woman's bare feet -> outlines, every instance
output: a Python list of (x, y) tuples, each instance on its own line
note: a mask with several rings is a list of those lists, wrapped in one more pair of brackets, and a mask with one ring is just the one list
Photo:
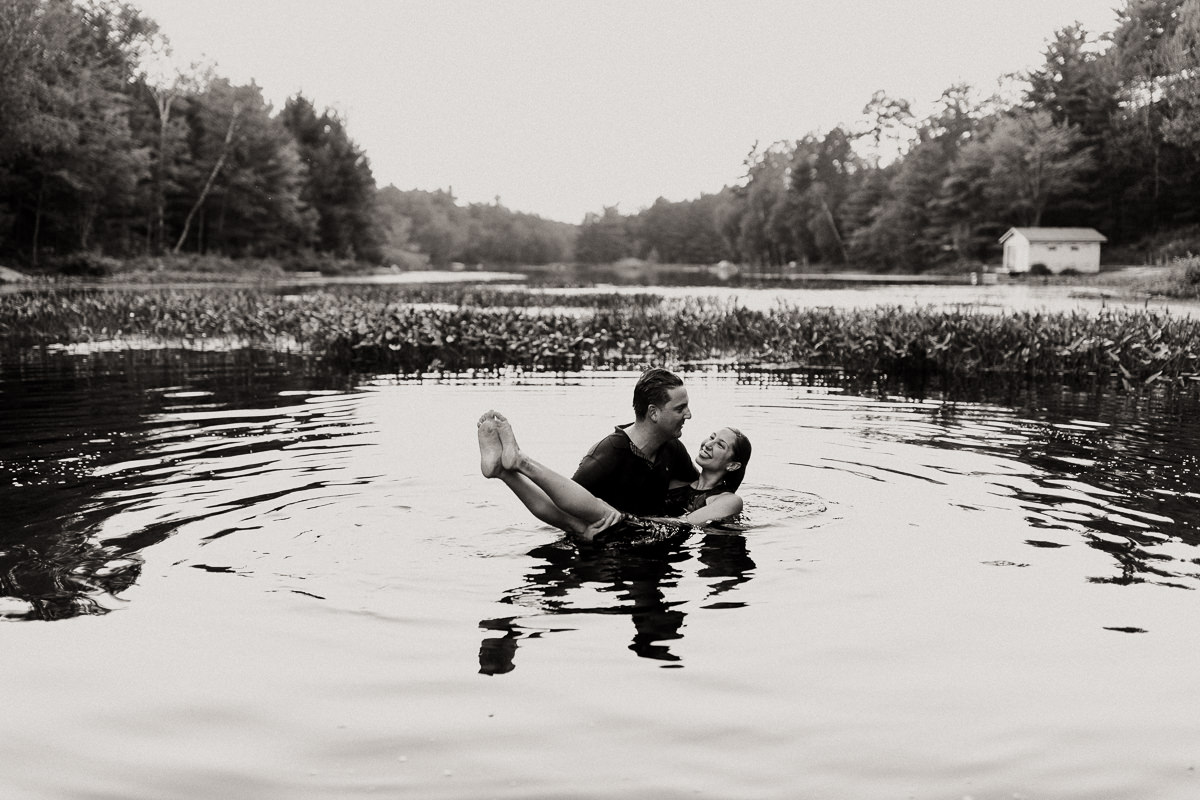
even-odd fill
[(481, 471), (485, 478), (494, 478), (499, 476), (502, 470), (502, 460), (503, 446), (497, 432), (497, 427), (493, 416), (494, 412), (488, 411), (480, 418), (477, 429), (481, 460)]
[(506, 470), (519, 470), (522, 458), (522, 454), (516, 441), (511, 425), (503, 415), (497, 412), (493, 412), (493, 418), (497, 434), (502, 446), (501, 465)]

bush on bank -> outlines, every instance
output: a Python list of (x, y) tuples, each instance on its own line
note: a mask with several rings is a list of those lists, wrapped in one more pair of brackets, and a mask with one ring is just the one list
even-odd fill
[(1139, 287), (1141, 291), (1153, 295), (1181, 299), (1200, 299), (1200, 256), (1191, 255), (1172, 260), (1171, 268), (1166, 275), (1146, 283)]
[(217, 337), (305, 349), (338, 365), (363, 372), (404, 373), (488, 371), (512, 368), (535, 371), (641, 368), (653, 364), (711, 366), (747, 370), (835, 370), (850, 376), (958, 380), (1000, 375), (1030, 380), (1061, 379), (1112, 382), (1126, 388), (1157, 384), (1193, 385), (1200, 380), (1200, 320), (1151, 311), (1084, 313), (993, 313), (901, 307), (843, 310), (782, 306), (763, 312), (708, 298), (665, 299), (652, 295), (560, 295), (475, 287), (368, 288), (289, 295), (249, 289), (174, 289), (35, 292), (0, 296), (0, 340), (13, 347), (141, 336), (167, 339)]

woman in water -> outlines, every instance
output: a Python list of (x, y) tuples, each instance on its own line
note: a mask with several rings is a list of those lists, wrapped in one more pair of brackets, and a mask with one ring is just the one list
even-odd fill
[(726, 427), (712, 434), (701, 444), (697, 457), (701, 475), (691, 483), (674, 482), (668, 493), (667, 504), (671, 517), (635, 517), (623, 514), (570, 479), (546, 467), (520, 450), (509, 422), (498, 412), (488, 411), (479, 419), (478, 430), (482, 474), (489, 478), (500, 478), (539, 520), (588, 540), (660, 541), (688, 531), (691, 526), (736, 516), (742, 509), (742, 499), (735, 493), (742, 480), (751, 452), (750, 442), (740, 431)]

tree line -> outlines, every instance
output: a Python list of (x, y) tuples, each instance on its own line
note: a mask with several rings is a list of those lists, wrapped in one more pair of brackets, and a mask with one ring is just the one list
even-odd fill
[(0, 255), (31, 265), (79, 262), (68, 257), (81, 253), (125, 257), (188, 253), (274, 258), (302, 266), (333, 258), (372, 263), (409, 259), (533, 262), (570, 259), (575, 228), (491, 206), (459, 208), (446, 193), (377, 189), (367, 153), (351, 139), (341, 116), (298, 94), (274, 110), (256, 84), (236, 85), (207, 67), (165, 70), (170, 43), (155, 23), (133, 5), (115, 0), (5, 0), (0, 5)]
[(275, 113), (256, 84), (236, 85), (207, 68), (153, 76), (148, 68), (168, 47), (156, 24), (129, 4), (104, 0), (7, 0), (0, 8), (0, 251), (33, 264), (80, 250), (121, 256), (189, 252), (247, 256), (274, 256), (308, 250), (349, 258), (377, 256), (381, 242), (374, 219), (374, 182), (366, 154), (349, 139), (341, 119), (297, 94)]
[[(681, 204), (661, 200), (636, 214), (622, 215), (613, 207), (583, 220), (576, 250), (580, 260), (608, 261), (622, 257), (710, 263), (723, 259), (772, 267), (797, 262), (918, 271), (946, 264), (971, 264), (995, 258), (998, 238), (1010, 226), (1096, 227), (1128, 255), (1177, 255), (1200, 251), (1200, 0), (1126, 0), (1113, 31), (1096, 36), (1076, 23), (1057, 32), (1046, 46), (1043, 64), (1015, 81), (1022, 88), (1016, 100), (981, 95), (961, 83), (945, 89), (930, 116), (916, 118), (909, 101), (877, 92), (863, 109), (867, 123), (855, 130), (843, 126), (750, 150), (744, 176), (738, 184)], [(894, 160), (879, 157), (889, 143), (900, 153)]]
[(826, 264), (912, 271), (993, 258), (998, 236), (1011, 225), (1096, 226), (1115, 246), (1168, 253), (1200, 250), (1200, 0), (1125, 0), (1112, 31), (1095, 34), (1076, 24), (1060, 30), (1047, 43), (1043, 64), (1019, 78), (1014, 99), (982, 95), (967, 85), (950, 86), (928, 116), (917, 118), (909, 101), (877, 92), (864, 107), (864, 122), (749, 149), (740, 181), (689, 201), (660, 200), (634, 214), (607, 207), (572, 225), (511, 211), (499, 203), (460, 205), (450, 191), (377, 187), (367, 154), (348, 135), (345, 119), (299, 94), (275, 111), (256, 84), (236, 85), (209, 68), (163, 71), (169, 43), (154, 21), (120, 0), (7, 0), (0, 4), (0, 255), (35, 266), (81, 252), (126, 257), (187, 253), (273, 258), (305, 265), (310, 257), (408, 265), (484, 264), (607, 263), (630, 257), (665, 263)]

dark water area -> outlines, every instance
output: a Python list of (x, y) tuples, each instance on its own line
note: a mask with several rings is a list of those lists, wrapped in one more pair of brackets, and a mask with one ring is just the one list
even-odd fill
[[(79, 356), (56, 352), (31, 352), (0, 365), (0, 507), (5, 509), (5, 523), (0, 530), (0, 592), (30, 605), (6, 614), (22, 619), (51, 619), (108, 611), (104, 598), (115, 596), (138, 579), (142, 551), (169, 536), (180, 523), (174, 518), (98, 542), (93, 535), (104, 519), (120, 512), (123, 503), (109, 501), (115, 492), (136, 500), (143, 487), (169, 481), (186, 470), (186, 459), (218, 446), (229, 461), (249, 453), (265, 454), (313, 436), (336, 437), (338, 426), (322, 420), (313, 434), (312, 414), (289, 414), (286, 426), (262, 425), (277, 410), (286, 415), (298, 400), (349, 382), (299, 356), (263, 350), (189, 351), (163, 349), (102, 352)], [(219, 414), (220, 438), (207, 442), (186, 415), (207, 412)], [(164, 414), (177, 417), (171, 424), (160, 424)]]
[(735, 422), (755, 440), (742, 520), (669, 545), (630, 552), (578, 547), (531, 518), (499, 483), (480, 477), (473, 422), (486, 407), (503, 409), (532, 453), (564, 470), (627, 413), (632, 373), (409, 378), (348, 374), (300, 355), (258, 349), (162, 350), (27, 351), (0, 363), (0, 620), (8, 666), (0, 688), (0, 794), (15, 797), (528, 797), (1191, 798), (1199, 788), (1200, 711), (1187, 679), (1200, 665), (1195, 589), (1200, 588), (1200, 406), (1190, 393), (1106, 393), (1091, 387), (978, 386), (947, 400), (933, 387), (838, 387), (825, 376), (688, 372), (694, 417), (684, 431), (689, 450), (711, 429)]

